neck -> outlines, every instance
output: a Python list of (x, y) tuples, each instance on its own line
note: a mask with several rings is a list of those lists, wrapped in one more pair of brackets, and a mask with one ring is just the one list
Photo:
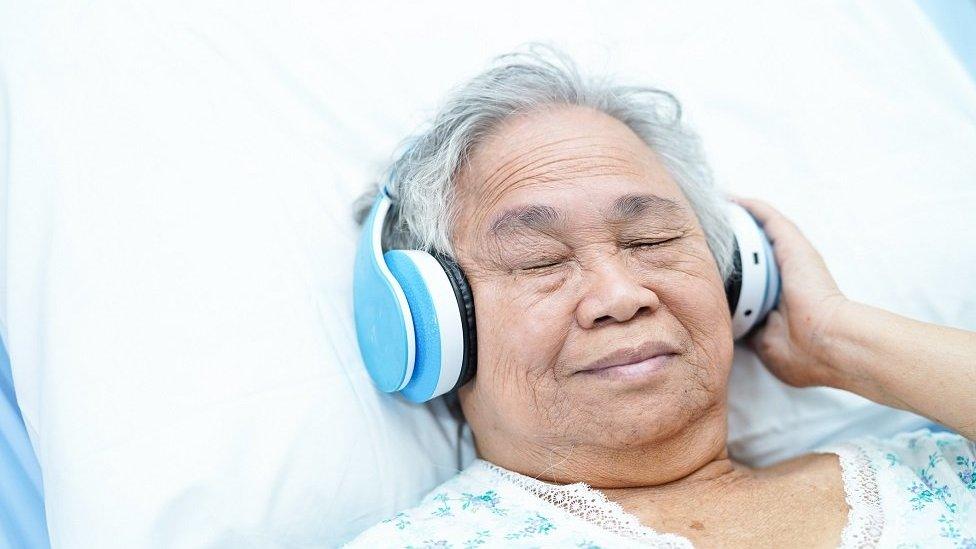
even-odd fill
[(549, 445), (525, 444), (491, 444), (497, 437), (490, 437), (488, 443), (476, 436), (476, 446), (480, 456), (500, 466), (540, 480), (562, 484), (582, 482), (608, 493), (619, 489), (619, 495), (626, 495), (629, 490), (655, 490), (672, 493), (685, 487), (698, 487), (726, 477), (737, 470), (737, 466), (729, 459), (726, 447), (726, 416), (720, 406), (680, 430), (648, 438), (643, 444), (622, 444), (611, 447), (577, 444)]
[(684, 476), (663, 483), (613, 488), (599, 488), (608, 498), (623, 504), (636, 498), (646, 501), (661, 498), (673, 501), (686, 500), (690, 497), (706, 493), (752, 476), (751, 470), (731, 460), (727, 451), (724, 447), (721, 452), (713, 458)]

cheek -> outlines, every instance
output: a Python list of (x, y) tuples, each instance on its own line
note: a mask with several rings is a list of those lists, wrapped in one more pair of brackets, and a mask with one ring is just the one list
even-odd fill
[(488, 363), (502, 362), (519, 364), (529, 373), (550, 369), (557, 354), (564, 344), (569, 328), (567, 320), (571, 316), (572, 306), (571, 301), (540, 290), (536, 284), (514, 279), (482, 280), (472, 286), (476, 304), (479, 351), (479, 361), (483, 356)]
[(732, 339), (731, 320), (723, 285), (719, 285), (717, 274), (713, 280), (709, 277), (689, 277), (680, 282), (664, 285), (667, 289), (659, 291), (659, 297), (679, 323), (683, 326), (691, 338), (694, 359), (708, 371), (713, 372), (721, 377), (725, 377), (732, 361)]
[(560, 387), (554, 378), (554, 366), (568, 334), (566, 315), (555, 312), (553, 300), (541, 299), (537, 292), (526, 288), (527, 284), (501, 280), (471, 279), (476, 306), (476, 318), (478, 334), (478, 363), (472, 396), (489, 404), (494, 411), (504, 411), (504, 429), (519, 432), (549, 432), (547, 426), (557, 422)]
[(732, 356), (731, 319), (724, 287), (713, 258), (703, 242), (692, 242), (685, 247), (635, 254), (632, 260), (645, 284), (657, 294), (661, 302), (685, 329), (691, 338), (697, 359), (701, 364), (710, 366), (710, 370), (725, 371), (731, 363)]

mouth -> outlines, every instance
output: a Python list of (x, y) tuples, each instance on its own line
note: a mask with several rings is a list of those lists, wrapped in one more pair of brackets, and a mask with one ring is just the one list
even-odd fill
[(637, 347), (619, 349), (585, 366), (575, 373), (584, 375), (612, 379), (623, 379), (642, 378), (654, 373), (662, 371), (672, 362), (676, 359), (680, 351), (677, 345), (662, 341), (649, 341)]

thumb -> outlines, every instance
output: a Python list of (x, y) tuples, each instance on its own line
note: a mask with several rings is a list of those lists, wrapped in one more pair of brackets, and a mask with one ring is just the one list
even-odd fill
[(748, 338), (747, 344), (767, 367), (775, 367), (781, 364), (789, 353), (788, 329), (784, 315), (778, 310), (773, 310), (769, 314), (764, 325)]

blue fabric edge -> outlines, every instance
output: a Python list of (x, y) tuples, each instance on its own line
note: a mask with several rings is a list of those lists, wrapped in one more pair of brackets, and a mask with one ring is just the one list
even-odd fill
[(50, 547), (44, 506), (43, 489), (40, 468), (33, 450), (14, 391), (11, 363), (4, 341), (0, 337), (0, 480), (0, 545), (28, 549)]

